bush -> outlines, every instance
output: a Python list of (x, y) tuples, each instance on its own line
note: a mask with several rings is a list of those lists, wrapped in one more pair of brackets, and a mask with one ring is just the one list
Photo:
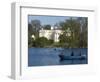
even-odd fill
[(36, 38), (36, 39), (33, 43), (33, 47), (44, 47), (48, 45), (49, 43), (48, 39), (44, 37), (38, 37), (40, 38)]

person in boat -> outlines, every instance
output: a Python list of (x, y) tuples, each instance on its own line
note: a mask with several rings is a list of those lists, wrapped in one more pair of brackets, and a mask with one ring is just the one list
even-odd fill
[(54, 48), (55, 51), (58, 49)]
[(72, 50), (71, 56), (74, 56), (74, 54)]
[[(60, 57), (60, 61), (64, 60), (65, 58), (63, 57), (65, 57), (62, 51), (59, 56)], [(74, 56), (74, 53), (72, 51), (71, 56)]]
[(60, 59), (60, 61), (62, 61), (64, 57), (64, 55), (62, 51), (59, 55)]

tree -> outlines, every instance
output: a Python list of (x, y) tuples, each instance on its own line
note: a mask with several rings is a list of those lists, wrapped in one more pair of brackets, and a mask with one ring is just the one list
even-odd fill
[(33, 47), (32, 46), (34, 42), (33, 37), (32, 39), (32, 35), (34, 35), (36, 39), (37, 38), (39, 37), (39, 31), (41, 27), (41, 22), (38, 20), (32, 20), (31, 23), (28, 24), (28, 43), (29, 47)]
[(39, 31), (41, 28), (41, 24), (40, 20), (32, 20), (31, 23), (33, 29), (33, 33), (37, 39), (38, 36), (39, 38)]
[(36, 47), (46, 47), (49, 43), (48, 44), (48, 39), (44, 37), (40, 37), (36, 38), (37, 39), (33, 42), (33, 46)]
[(88, 36), (87, 38), (88, 34), (88, 21), (87, 17), (81, 17), (77, 19), (80, 23), (81, 30), (80, 33), (80, 47), (87, 47), (87, 42), (88, 38), (87, 40)]
[(31, 24), (29, 22), (28, 27), (28, 33), (32, 35), (33, 33), (33, 29)]
[(44, 25), (43, 28), (47, 30), (50, 30), (51, 29), (51, 25)]
[[(70, 45), (70, 47), (79, 47), (79, 43), (80, 29), (80, 23), (75, 19), (71, 18), (67, 20), (65, 20), (65, 21), (60, 23), (61, 26), (63, 31), (65, 31), (63, 33), (64, 39), (62, 36), (63, 40), (67, 41), (68, 45)], [(70, 37), (66, 36), (66, 37), (64, 36), (68, 33), (68, 29), (70, 29)], [(69, 40), (66, 40), (67, 39)]]
[(32, 45), (32, 38), (31, 37), (33, 33), (32, 25), (29, 23), (28, 26), (28, 44), (30, 48)]

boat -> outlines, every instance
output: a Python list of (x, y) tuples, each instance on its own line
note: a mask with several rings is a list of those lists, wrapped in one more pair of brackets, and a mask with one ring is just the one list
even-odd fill
[(73, 54), (75, 53), (71, 52), (73, 53), (69, 56), (63, 55), (63, 54), (62, 52), (59, 56), (61, 61), (62, 60), (82, 60), (87, 58), (87, 57), (84, 53), (83, 55), (81, 54), (77, 56)]

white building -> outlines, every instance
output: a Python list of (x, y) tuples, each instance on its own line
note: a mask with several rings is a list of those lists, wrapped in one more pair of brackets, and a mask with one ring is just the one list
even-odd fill
[[(54, 27), (51, 27), (51, 30), (46, 30), (42, 28), (39, 32), (39, 37), (47, 37), (45, 38), (54, 40), (54, 42), (59, 42), (59, 36), (64, 33), (63, 32), (62, 30), (57, 30), (52, 28)], [(70, 31), (68, 30), (67, 36), (70, 36)]]

